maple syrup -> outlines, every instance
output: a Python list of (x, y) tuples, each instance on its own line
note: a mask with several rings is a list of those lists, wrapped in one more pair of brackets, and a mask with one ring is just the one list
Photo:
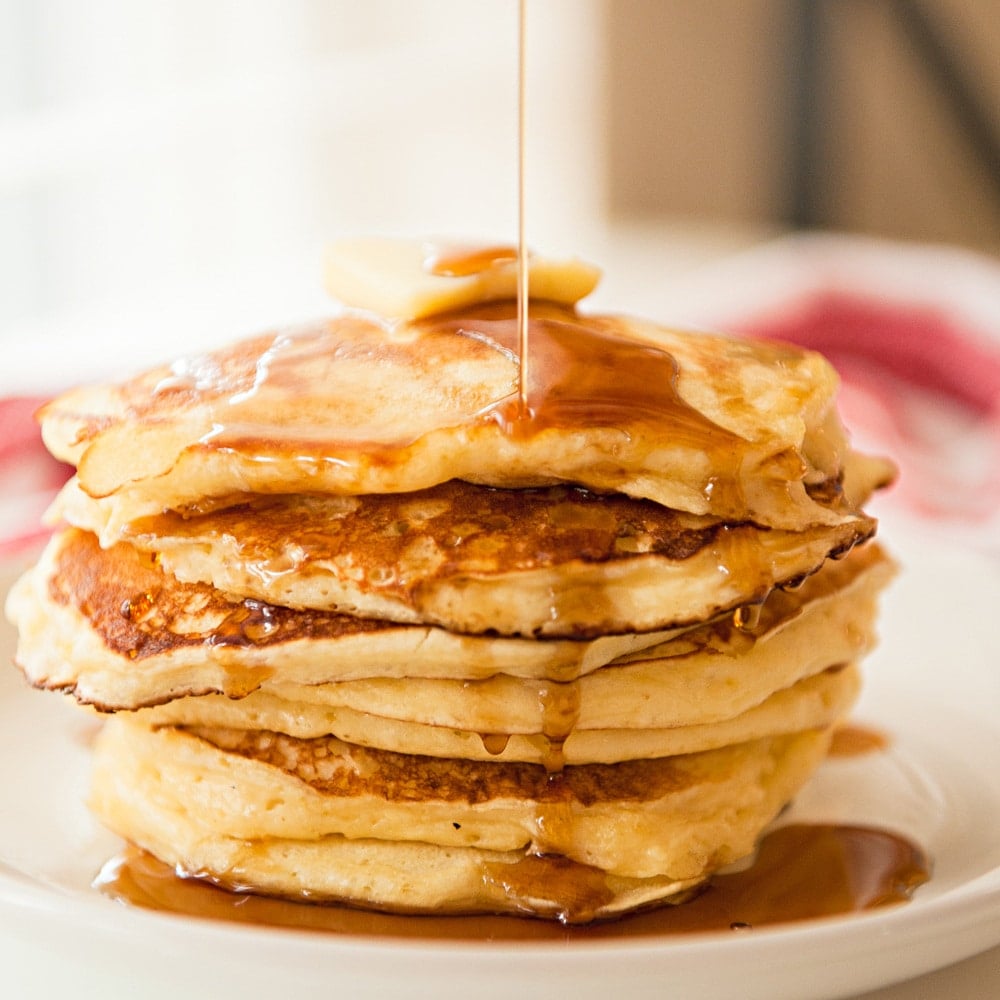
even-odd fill
[(581, 700), (579, 682), (574, 680), (566, 682), (547, 681), (539, 689), (539, 703), (542, 735), (547, 743), (543, 762), (548, 772), (553, 773), (562, 770), (564, 763), (563, 746), (574, 730), (579, 717)]
[(527, 73), (527, 0), (519, 0), (518, 11), (518, 186), (517, 305), (519, 371), (518, 372), (518, 412), (521, 417), (526, 415), (528, 408), (529, 364), (530, 358), (529, 344), (530, 338), (529, 308), (530, 300), (528, 257), (526, 237), (526, 127), (527, 101), (526, 83)]
[[(580, 316), (574, 309), (547, 302), (534, 302), (527, 323), (531, 354), (522, 393), (505, 397), (480, 410), (473, 422), (494, 424), (507, 436), (522, 441), (556, 428), (606, 428), (621, 436), (617, 449), (624, 462), (626, 453), (652, 448), (664, 442), (704, 454), (711, 472), (702, 483), (702, 493), (713, 510), (746, 510), (739, 486), (739, 474), (749, 446), (747, 441), (709, 419), (683, 399), (678, 390), (679, 364), (665, 348), (630, 340), (614, 317)], [(417, 324), (427, 335), (472, 337), (514, 357), (518, 351), (519, 338), (516, 302), (500, 301), (430, 318)], [(396, 451), (385, 453), (386, 462), (396, 461)]]
[(883, 750), (889, 745), (888, 737), (883, 733), (875, 729), (857, 724), (845, 724), (835, 728), (828, 754), (832, 757), (852, 757), (865, 755)]
[(154, 609), (156, 599), (155, 595), (147, 590), (124, 600), (119, 608), (122, 616), (131, 622), (140, 622)]
[(248, 598), (239, 603), (205, 638), (205, 645), (210, 646), (250, 646), (262, 644), (279, 629), (277, 608), (261, 601)]
[(741, 631), (751, 633), (758, 627), (760, 622), (762, 609), (762, 603), (742, 605), (734, 610), (733, 615), (733, 623), (735, 628)]
[(502, 733), (481, 733), (480, 738), (483, 746), (486, 752), (492, 756), (499, 756), (504, 753), (509, 743), (510, 738), (510, 734)]
[(484, 272), (500, 263), (514, 262), (518, 260), (518, 248), (500, 245), (492, 246), (435, 245), (425, 258), (424, 265), (425, 270), (432, 275), (446, 277), (467, 277)]
[[(765, 835), (751, 864), (739, 871), (716, 875), (689, 900), (609, 921), (568, 926), (557, 921), (497, 916), (418, 916), (367, 911), (337, 904), (319, 905), (267, 898), (223, 890), (203, 880), (179, 877), (174, 871), (145, 852), (131, 846), (107, 864), (94, 884), (108, 897), (144, 908), (184, 916), (355, 936), (464, 942), (623, 939), (660, 937), (697, 932), (747, 933), (756, 928), (870, 910), (907, 901), (929, 877), (931, 864), (921, 849), (898, 833), (864, 826), (791, 824)], [(579, 879), (579, 866), (573, 867), (573, 885), (562, 886), (569, 873), (559, 859), (527, 857), (521, 866), (502, 866), (505, 871), (488, 873), (486, 877), (500, 879), (512, 894), (567, 891), (575, 905), (596, 908), (609, 891), (600, 873), (590, 869), (590, 878)]]

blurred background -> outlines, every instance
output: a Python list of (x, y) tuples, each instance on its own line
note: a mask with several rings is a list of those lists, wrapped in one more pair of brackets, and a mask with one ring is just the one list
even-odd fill
[(1000, 5), (994, 0), (754, 0), (687, 3), (682, 0), (610, 0), (603, 8), (610, 101), (605, 133), (611, 210), (616, 214), (676, 214), (805, 227), (822, 227), (927, 241), (947, 241), (995, 252), (1000, 248)]
[[(0, 0), (0, 342), (8, 354), (6, 384), (49, 387), (48, 363), (70, 359), (79, 377), (123, 366), (163, 342), (161, 353), (324, 311), (318, 264), (325, 240), (352, 232), (516, 239), (517, 0)], [(1000, 251), (1000, 7), (991, 0), (532, 0), (528, 26), (528, 238), (537, 249), (580, 252), (608, 268), (607, 298), (634, 290), (613, 277), (612, 264), (641, 255), (645, 273), (671, 274), (795, 228), (840, 230)]]

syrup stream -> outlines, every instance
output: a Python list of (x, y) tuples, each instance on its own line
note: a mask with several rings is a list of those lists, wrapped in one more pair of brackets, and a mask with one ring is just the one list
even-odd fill
[(529, 329), (528, 317), (529, 297), (528, 257), (526, 242), (526, 71), (526, 14), (527, 0), (519, 0), (518, 25), (518, 114), (517, 118), (518, 136), (518, 181), (517, 190), (518, 204), (517, 289), (517, 310), (519, 353), (519, 372), (518, 391), (521, 416), (527, 415), (528, 391), (528, 351)]

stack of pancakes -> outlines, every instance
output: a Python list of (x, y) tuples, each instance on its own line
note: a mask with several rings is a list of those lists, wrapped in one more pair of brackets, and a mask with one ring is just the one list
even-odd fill
[(857, 662), (873, 644), (876, 599), (892, 570), (860, 505), (891, 471), (850, 451), (835, 411), (836, 376), (817, 354), (581, 314), (573, 301), (532, 302), (530, 330), (539, 358), (526, 392), (518, 396), (515, 302), (504, 297), (400, 318), (353, 308), (322, 324), (252, 340), (123, 382), (72, 391), (42, 410), (43, 435), (54, 454), (79, 470), (55, 507), (63, 523), (39, 563), (11, 592), (7, 610), (21, 630), (17, 661), (29, 680), (110, 714), (97, 743), (92, 808), (109, 827), (175, 868), (235, 890), (409, 912), (514, 912), (582, 922), (685, 897), (714, 871), (751, 853), (760, 834), (814, 771), (859, 688)]

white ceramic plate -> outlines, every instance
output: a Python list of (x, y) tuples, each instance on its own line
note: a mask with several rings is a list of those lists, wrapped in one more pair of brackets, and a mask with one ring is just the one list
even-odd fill
[[(70, 989), (75, 997), (218, 997), (335, 996), (343, 998), (458, 997), (481, 1000), (562, 996), (589, 998), (664, 996), (807, 1000), (845, 996), (912, 977), (985, 950), (1000, 942), (1000, 632), (1000, 565), (935, 538), (928, 528), (899, 531), (890, 532), (904, 570), (885, 603), (882, 646), (866, 665), (867, 688), (856, 718), (892, 735), (889, 751), (828, 762), (795, 807), (794, 818), (886, 825), (921, 843), (934, 859), (934, 876), (909, 904), (877, 912), (733, 935), (713, 934), (620, 942), (451, 944), (359, 939), (191, 920), (122, 907), (89, 888), (93, 875), (120, 846), (91, 820), (84, 806), (89, 722), (58, 697), (27, 690), (14, 669), (0, 670), (0, 993), (8, 997), (51, 996)], [(0, 634), (0, 657), (9, 662), (14, 639), (9, 629)]]

